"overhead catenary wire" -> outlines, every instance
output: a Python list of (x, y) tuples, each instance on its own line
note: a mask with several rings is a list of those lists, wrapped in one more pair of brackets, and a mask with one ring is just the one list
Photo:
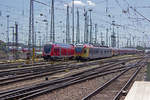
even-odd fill
[[(133, 31), (131, 30), (135, 30), (140, 33), (142, 30), (143, 29), (136, 29), (136, 25), (135, 27), (129, 26), (125, 24), (117, 23), (123, 26), (119, 26), (123, 28), (122, 29), (124, 28)], [(60, 11), (59, 13), (59, 14), (60, 15), (60, 13), (63, 13), (61, 11), (66, 11), (66, 9), (62, 7), (60, 8), (59, 6), (58, 10), (56, 6), (54, 9)], [(21, 22), (26, 22), (28, 19), (25, 18), (24, 20), (22, 19), (21, 18), (21, 17), (18, 17), (19, 14), (14, 14), (19, 18), (21, 19), (18, 20), (20, 21), (19, 24), (21, 24)], [(65, 4), (67, 1), (68, 0), (58, 0), (55, 2), (59, 3), (58, 2), (62, 4), (62, 6), (64, 2)], [(98, 3), (102, 3), (100, 2), (104, 3), (102, 2), (107, 0), (99, 0), (101, 1), (96, 1), (96, 5)], [(82, 18), (80, 22), (80, 23), (83, 23), (83, 19), (82, 21), (83, 17), (84, 16), (80, 16), (80, 18)], [(137, 20), (133, 19), (130, 18), (129, 20), (131, 20), (135, 22)], [(108, 25), (108, 23), (104, 21), (100, 21), (102, 22), (102, 24), (107, 23)], [(60, 16), (58, 16), (55, 16), (58, 18), (55, 18), (59, 20), (60, 18)], [(36, 10), (40, 8), (36, 8), (35, 6), (35, 13), (36, 13)], [(42, 29), (41, 29), (42, 31), (44, 27), (41, 25)], [(39, 17), (36, 17), (36, 15), (35, 16), (35, 21), (36, 19), (37, 18)], [(94, 23), (95, 18), (94, 20), (95, 15), (93, 18), (94, 19), (93, 22)], [(121, 7), (121, 3), (119, 1), (119, 3)], [(123, 6), (120, 8), (125, 8)], [(42, 10), (39, 12), (43, 12), (43, 10)], [(26, 14), (25, 12), (25, 16), (28, 16)], [(39, 11), (39, 9), (37, 14), (38, 15)], [(120, 18), (125, 19), (123, 17)], [(64, 26), (63, 29), (64, 30), (65, 30)], [(10, 11), (12, 12), (11, 8)], [(50, 4), (48, 3), (47, 3), (48, 5)], [(96, 15), (96, 13), (93, 14)], [(51, 20), (49, 19), (48, 19), (49, 21)], [(81, 24), (79, 25), (83, 26)], [(42, 9), (45, 7), (41, 8)], [(40, 17), (39, 20), (41, 19)], [(68, 1), (71, 2), (69, 0)], [(118, 1), (120, 0), (116, 0)], [(19, 8), (18, 10), (20, 10)], [(24, 21), (25, 19), (26, 21)], [(101, 20), (99, 20), (97, 20), (99, 21)], [(140, 21), (139, 19), (138, 21)], [(23, 23), (25, 24), (27, 23)], [(109, 25), (111, 25), (110, 23)], [(81, 31), (83, 31), (82, 29)], [(58, 31), (57, 33), (59, 33)], [(111, 14), (111, 11), (110, 12)], [(11, 19), (10, 20), (11, 22)]]
[(135, 12), (141, 16), (146, 20), (149, 22), (150, 22), (150, 19), (147, 18), (142, 14), (135, 9), (136, 8), (130, 7), (131, 9), (135, 11)]

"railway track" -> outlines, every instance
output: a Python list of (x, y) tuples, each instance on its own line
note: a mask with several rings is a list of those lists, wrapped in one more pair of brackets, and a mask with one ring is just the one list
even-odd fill
[[(43, 61), (41, 62), (36, 62), (32, 64), (26, 64), (22, 62), (23, 63), (14, 63), (6, 64), (8, 63), (0, 64), (0, 71), (5, 70), (9, 69), (8, 70), (10, 69), (21, 68), (29, 67), (32, 66), (30, 67), (35, 66), (41, 65), (50, 64), (50, 62), (47, 62)], [(59, 65), (58, 64), (66, 63), (68, 62), (63, 62), (59, 61), (57, 63), (55, 62), (52, 63)], [(76, 62), (74, 61), (68, 61), (71, 62)]]
[[(101, 98), (101, 100), (107, 100), (109, 97), (109, 100), (119, 100), (119, 98), (123, 95), (123, 91), (131, 84), (133, 80), (141, 69), (142, 69), (143, 66), (145, 66), (145, 62), (140, 61), (140, 62), (137, 63), (134, 71), (132, 71), (132, 75), (127, 79), (120, 82), (116, 81), (120, 79), (125, 79), (125, 73), (126, 73), (132, 69), (131, 67), (125, 70), (118, 75), (114, 77), (101, 86), (97, 88), (97, 89), (90, 93), (86, 96), (83, 98), (81, 99), (84, 100), (96, 100)], [(111, 98), (113, 93), (114, 94), (117, 94), (114, 97), (115, 98)], [(115, 88), (117, 88), (120, 87), (122, 88), (119, 90)], [(111, 92), (109, 91), (113, 91), (112, 92), (112, 95)], [(111, 96), (109, 95), (111, 94)], [(117, 90), (117, 93), (116, 92)]]
[[(27, 80), (41, 77), (49, 75), (52, 75), (57, 73), (64, 72), (67, 70), (65, 69), (70, 70), (77, 69), (83, 67), (81, 68), (86, 67), (93, 65), (97, 65), (98, 63), (98, 61), (93, 61), (95, 62), (89, 62), (78, 64), (79, 65), (73, 64), (67, 65), (67, 66), (65, 65), (48, 67), (48, 66), (41, 69), (36, 69), (29, 72), (28, 71), (30, 70), (26, 70), (26, 72), (23, 68), (23, 74), (20, 70), (18, 74), (19, 75), (13, 74), (15, 76), (1, 78), (0, 81), (0, 86), (4, 85), (8, 85), (8, 84), (17, 82), (22, 81), (23, 81)], [(107, 65), (114, 64), (117, 62), (120, 62), (117, 64), (121, 64), (126, 62), (126, 61), (135, 60), (135, 58), (131, 59), (127, 59), (124, 61), (122, 60), (117, 60), (113, 61)], [(5, 73), (0, 73), (0, 75), (4, 75), (6, 74), (7, 76), (8, 72), (9, 74), (11, 73), (9, 72), (8, 71)], [(29, 69), (31, 69), (30, 67)], [(27, 73), (24, 73), (25, 72)]]
[[(7, 100), (14, 99), (18, 99), (25, 100), (33, 97), (44, 93), (51, 92), (53, 90), (61, 88), (77, 83), (87, 80), (97, 77), (103, 76), (109, 74), (120, 72), (131, 69), (132, 68), (136, 65), (138, 64), (136, 63), (137, 64), (132, 64), (127, 66), (123, 65), (125, 66), (118, 66), (119, 65), (124, 61), (120, 61), (122, 62), (117, 62), (113, 64), (102, 66), (104, 67), (99, 67), (87, 70), (86, 71), (77, 73), (63, 78), (58, 78), (60, 79), (46, 81), (41, 83), (30, 86), (28, 86), (21, 88), (14, 89), (6, 91), (0, 92), (0, 99), (3, 100), (3, 99)], [(125, 59), (124, 62), (127, 62)], [(117, 65), (118, 67), (116, 67)]]
[[(19, 68), (10, 69), (4, 70), (0, 70), (0, 77), (6, 76), (10, 76), (20, 74), (30, 73), (40, 71), (46, 69), (47, 67), (50, 68), (48, 67), (54, 68), (56, 66), (60, 66), (61, 68), (61, 66), (74, 63), (73, 61), (69, 62), (55, 64), (42, 64), (36, 65), (36, 64), (32, 66), (32, 65), (27, 67)], [(121, 60), (115, 59), (103, 61), (101, 63), (115, 62), (123, 60), (127, 60), (131, 59), (129, 60), (138, 59), (141, 57), (134, 58), (136, 57), (132, 58), (120, 59)], [(90, 61), (90, 63), (89, 62), (85, 62), (85, 63), (89, 63), (90, 64), (92, 62), (94, 62), (94, 61)], [(96, 61), (95, 62), (100, 61), (98, 60), (94, 60)]]
[(47, 63), (49, 64), (45, 63), (43, 65), (43, 63), (32, 65), (26, 66), (28, 67), (18, 68), (4, 70), (0, 70), (0, 77), (6, 76), (10, 76), (20, 74), (30, 73), (38, 71), (43, 70), (50, 67), (50, 68), (54, 68), (56, 66), (62, 66), (74, 63), (77, 63), (74, 61), (75, 62), (72, 61), (70, 62), (66, 62), (54, 64), (51, 64)]
[[(16, 63), (1, 63), (0, 66), (0, 72), (2, 70), (13, 69), (18, 68), (22, 68), (32, 66), (40, 65), (47, 64), (47, 62), (43, 61), (39, 62), (36, 62), (32, 64), (25, 64), (24, 62)], [(119, 56), (121, 57), (117, 56), (119, 57), (109, 58), (109, 59), (108, 61), (106, 57), (106, 59), (103, 59), (101, 60), (105, 62), (115, 60), (118, 58), (122, 59), (127, 57), (125, 56)], [(52, 62), (55, 64), (60, 64), (64, 62), (60, 61), (54, 62), (56, 61)], [(70, 62), (75, 62), (73, 61), (69, 61)], [(130, 56), (129, 55), (129, 57), (130, 57)], [(49, 63), (49, 62), (48, 61), (48, 63)], [(67, 62), (68, 62), (68, 61), (67, 61)]]

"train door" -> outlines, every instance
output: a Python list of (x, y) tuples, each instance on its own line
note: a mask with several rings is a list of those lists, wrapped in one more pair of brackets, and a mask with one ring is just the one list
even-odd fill
[(91, 48), (89, 48), (89, 58), (93, 59), (92, 58), (93, 56), (93, 49)]
[(83, 55), (82, 56), (87, 59), (89, 58), (89, 48), (84, 48), (83, 51)]
[(54, 56), (57, 56), (57, 58), (60, 54), (60, 48), (56, 47), (54, 50)]
[(59, 54), (60, 58), (62, 54), (62, 49), (60, 47), (59, 49)]

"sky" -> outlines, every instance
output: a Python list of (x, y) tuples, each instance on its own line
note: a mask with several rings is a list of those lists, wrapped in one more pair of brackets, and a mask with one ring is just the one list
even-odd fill
[[(111, 24), (113, 20), (114, 20), (117, 26), (115, 26), (115, 33), (119, 34), (120, 40), (119, 45), (121, 46), (125, 46), (130, 38), (130, 36), (134, 38), (135, 44), (142, 45), (146, 44), (145, 45), (149, 46), (150, 44), (150, 32), (149, 28), (150, 26), (150, 22), (144, 19), (144, 17), (148, 19), (150, 19), (150, 12), (149, 14), (150, 6), (150, 0), (75, 0), (75, 34), (76, 32), (76, 12), (78, 7), (80, 14), (80, 29), (81, 39), (83, 42), (84, 26), (84, 9), (89, 10), (89, 9), (93, 9), (92, 14), (92, 19), (93, 25), (98, 23), (98, 41), (100, 44), (101, 38), (101, 33), (103, 36), (102, 40), (106, 40), (106, 30), (108, 27), (109, 31), (109, 37), (112, 33), (112, 26)], [(15, 25), (15, 21), (19, 26), (19, 42), (23, 43), (27, 43), (28, 39), (29, 28), (29, 0), (0, 0), (0, 40), (6, 41), (7, 22), (6, 15), (10, 15), (9, 21), (10, 19), (9, 27), (10, 25), (10, 27)], [(55, 0), (55, 20), (56, 40), (57, 42), (61, 42), (65, 41), (65, 37), (66, 13), (66, 5), (69, 4), (70, 8), (70, 27), (72, 26), (71, 5), (71, 1), (73, 0)], [(42, 42), (45, 43), (46, 41), (46, 37), (50, 37), (48, 36), (50, 35), (46, 36), (46, 23), (43, 22), (44, 18), (48, 20), (48, 31), (50, 34), (50, 6), (48, 7), (41, 4), (35, 2), (34, 5), (35, 30), (37, 39), (37, 44), (39, 44), (39, 38), (42, 38)], [(51, 1), (52, 0), (37, 0), (50, 5)], [(9, 36), (11, 42), (12, 40), (12, 30), (13, 29), (9, 28)], [(131, 7), (136, 9), (139, 13), (138, 13), (134, 11)], [(143, 16), (139, 15), (140, 12)], [(44, 14), (41, 17), (40, 14)], [(93, 33), (93, 39), (94, 37), (94, 31)], [(132, 40), (132, 46), (133, 44), (133, 39)], [(70, 33), (71, 35), (71, 30)]]

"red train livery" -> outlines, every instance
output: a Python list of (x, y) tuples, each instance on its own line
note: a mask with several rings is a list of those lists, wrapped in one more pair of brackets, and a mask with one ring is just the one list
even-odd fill
[(69, 58), (73, 58), (75, 53), (75, 47), (74, 46), (69, 44), (64, 44), (55, 43), (51, 44), (47, 44), (44, 46), (42, 55), (45, 60), (51, 59), (52, 60), (62, 58), (68, 57)]
[(73, 46), (75, 45), (67, 44), (63, 44), (54, 43), (50, 44), (46, 44), (43, 49), (42, 55), (45, 60), (54, 60), (62, 58), (76, 58), (77, 60), (88, 59), (94, 59), (110, 57), (120, 55), (130, 54), (134, 54), (138, 53), (138, 55), (141, 51), (138, 50), (133, 48), (118, 48), (120, 49), (116, 48), (98, 47), (94, 47), (93, 45), (85, 44), (80, 44)]

